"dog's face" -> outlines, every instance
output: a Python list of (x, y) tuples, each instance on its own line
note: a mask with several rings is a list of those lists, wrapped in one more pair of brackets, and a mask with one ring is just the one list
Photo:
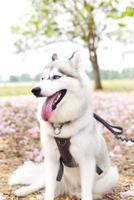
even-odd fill
[(80, 70), (80, 60), (79, 56), (77, 52), (75, 52), (69, 60), (65, 61), (58, 60), (56, 53), (52, 56), (52, 60), (45, 68), (42, 74), (40, 83), (34, 88), (32, 90), (33, 94), (38, 97), (42, 97), (40, 98), (39, 98), (41, 103), (40, 108), (40, 113), (44, 121), (49, 121), (57, 123), (65, 122), (68, 121), (73, 120), (79, 117), (82, 112), (86, 109), (87, 102), (87, 98), (85, 94), (85, 89), (81, 75)]

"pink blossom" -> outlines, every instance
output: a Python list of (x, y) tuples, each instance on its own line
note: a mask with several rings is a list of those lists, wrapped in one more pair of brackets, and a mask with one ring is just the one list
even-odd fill
[(120, 146), (118, 145), (117, 145), (112, 149), (114, 150), (110, 151), (110, 156), (115, 159), (118, 159), (122, 157), (122, 150)]
[[(111, 92), (106, 93), (102, 92), (96, 92), (98, 93), (94, 93), (94, 98), (95, 112), (99, 114), (103, 118), (111, 124), (115, 125), (122, 126), (124, 130), (124, 136), (127, 135), (125, 136), (129, 138), (133, 137), (134, 129), (134, 103), (133, 105), (134, 99), (134, 92), (128, 92), (130, 93), (124, 92), (125, 93)], [(127, 144), (126, 142), (125, 145)]]
[(0, 200), (6, 200), (6, 196), (5, 198), (4, 196), (1, 192), (0, 195)]
[(41, 162), (43, 159), (43, 155), (41, 151), (38, 149), (36, 148), (32, 151), (28, 152), (28, 158), (33, 161), (36, 162)]
[(43, 200), (44, 198), (44, 193), (40, 194), (36, 196), (37, 198), (37, 200)]
[(39, 127), (35, 126), (37, 127), (34, 127), (28, 130), (28, 134), (33, 138), (38, 139), (39, 137)]
[(126, 198), (130, 197), (134, 197), (134, 188), (133, 190), (129, 190), (125, 192), (121, 192), (120, 195), (123, 199)]
[(22, 145), (26, 145), (28, 143), (29, 139), (28, 137), (24, 136), (20, 141), (19, 143)]
[(119, 154), (121, 154), (121, 147), (118, 145), (114, 147), (113, 152)]

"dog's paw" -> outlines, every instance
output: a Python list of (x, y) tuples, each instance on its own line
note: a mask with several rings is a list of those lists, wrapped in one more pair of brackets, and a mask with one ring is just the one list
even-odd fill
[(19, 184), (18, 180), (15, 175), (12, 175), (9, 179), (8, 184), (11, 186)]
[(102, 198), (96, 198), (93, 200), (102, 200)]
[(24, 186), (25, 187), (22, 187), (16, 190), (14, 193), (15, 196), (22, 197), (28, 195), (30, 193), (28, 187)]
[(97, 194), (93, 195), (93, 200), (102, 200), (102, 196), (100, 195), (95, 195)]

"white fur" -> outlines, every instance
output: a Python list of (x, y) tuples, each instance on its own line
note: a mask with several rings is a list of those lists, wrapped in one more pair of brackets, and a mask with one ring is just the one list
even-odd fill
[[(44, 163), (37, 164), (31, 163), (26, 163), (14, 172), (10, 179), (10, 185), (19, 184), (27, 185), (15, 191), (15, 195), (20, 196), (24, 196), (45, 187), (45, 195), (44, 200), (53, 200), (55, 196), (62, 194), (75, 195), (83, 200), (91, 200), (94, 198), (100, 198), (106, 193), (111, 191), (116, 186), (118, 179), (118, 172), (116, 167), (111, 165), (105, 141), (93, 118), (93, 110), (91, 94), (90, 83), (84, 72), (82, 72), (80, 68), (75, 67), (80, 65), (79, 63), (78, 54), (74, 55), (71, 61), (59, 61), (57, 60), (52, 62), (47, 66), (47, 70), (51, 75), (60, 68), (67, 73), (71, 73), (75, 78), (64, 76), (57, 80), (48, 80), (48, 73), (46, 78), (44, 73), (44, 80), (39, 83), (38, 87), (41, 87), (41, 91), (44, 98), (39, 98), (38, 118), (40, 123), (40, 135), (41, 143), (45, 159)], [(46, 97), (62, 89), (67, 89), (67, 92), (65, 96), (52, 113), (50, 121), (54, 123), (63, 123), (67, 121), (71, 121), (71, 124), (66, 124), (62, 127), (61, 132), (58, 136), (64, 138), (71, 137), (70, 151), (76, 162), (78, 163), (79, 167), (75, 168), (71, 168), (65, 167), (63, 176), (61, 182), (57, 182), (56, 179), (59, 167), (59, 161), (60, 155), (54, 139), (55, 134), (53, 128), (49, 122), (46, 122), (41, 119), (41, 109)], [(96, 170), (96, 164), (103, 170), (103, 175), (97, 175)]]

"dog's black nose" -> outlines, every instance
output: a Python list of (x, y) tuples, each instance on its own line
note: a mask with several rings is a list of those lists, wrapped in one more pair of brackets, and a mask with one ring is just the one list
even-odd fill
[(40, 87), (36, 87), (32, 89), (31, 92), (37, 97), (42, 96), (40, 95), (41, 89)]

